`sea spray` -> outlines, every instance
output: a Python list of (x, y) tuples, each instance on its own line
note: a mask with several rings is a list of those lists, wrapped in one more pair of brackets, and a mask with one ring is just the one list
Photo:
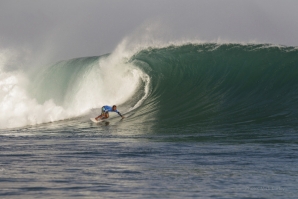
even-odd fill
[[(112, 59), (107, 56), (100, 57), (80, 58), (66, 61), (61, 61), (40, 72), (33, 78), (29, 79), (23, 71), (6, 72), (1, 69), (0, 78), (1, 97), (0, 108), (1, 113), (0, 120), (0, 128), (6, 128), (19, 127), (57, 121), (79, 116), (87, 113), (93, 108), (98, 108), (106, 104), (115, 104), (120, 105), (129, 99), (144, 81), (148, 84), (146, 75), (139, 69), (128, 63), (126, 59), (116, 57), (116, 60), (112, 55)], [(130, 104), (127, 109), (132, 109), (136, 104)], [(142, 99), (145, 96), (141, 96), (135, 103)], [(23, 82), (28, 82), (28, 86), (24, 86)]]
[(0, 73), (0, 128), (8, 128), (17, 127), (36, 124), (58, 120), (67, 118), (70, 115), (64, 111), (62, 107), (58, 106), (50, 99), (46, 101), (42, 104), (38, 104), (34, 98), (30, 98), (26, 90), (26, 86), (28, 82), (28, 79), (22, 71), (5, 71), (4, 67), (10, 60), (10, 56), (5, 53), (1, 54)]

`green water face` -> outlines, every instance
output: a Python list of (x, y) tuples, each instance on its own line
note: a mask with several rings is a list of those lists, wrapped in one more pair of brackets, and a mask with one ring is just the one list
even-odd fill
[(298, 107), (296, 102), (298, 98), (298, 51), (290, 47), (275, 47), (267, 45), (251, 45), (229, 44), (224, 45), (212, 44), (203, 44), (197, 45), (190, 44), (181, 46), (172, 46), (165, 48), (143, 50), (131, 58), (131, 62), (146, 70), (152, 79), (152, 93), (143, 106), (149, 112), (154, 112), (158, 125), (163, 126), (219, 126), (251, 124), (265, 124), (269, 126), (282, 125), (294, 125), (295, 119), (298, 115)]

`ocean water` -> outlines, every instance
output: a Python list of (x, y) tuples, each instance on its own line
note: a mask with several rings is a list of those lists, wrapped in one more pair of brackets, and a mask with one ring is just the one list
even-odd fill
[[(298, 110), (298, 48), (265, 44), (182, 43), (161, 46), (139, 46), (133, 50), (120, 47), (110, 54), (94, 57), (88, 57), (62, 61), (33, 72), (17, 71), (6, 71), (0, 64), (0, 198), (271, 198), (297, 198), (298, 170), (298, 130), (297, 126)], [(101, 106), (117, 104), (119, 110), (126, 118), (122, 120), (117, 114), (111, 113), (109, 120), (96, 124), (88, 119), (99, 115)], [(1, 64), (6, 65), (3, 58)]]

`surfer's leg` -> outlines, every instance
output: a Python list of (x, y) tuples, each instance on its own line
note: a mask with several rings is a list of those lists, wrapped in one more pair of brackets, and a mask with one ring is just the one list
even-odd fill
[(95, 120), (101, 119), (105, 119), (109, 118), (109, 113), (107, 112), (108, 113), (103, 113), (94, 119), (97, 119)]
[(103, 115), (102, 114), (95, 118), (97, 121), (100, 117), (101, 120)]
[(102, 111), (101, 115), (100, 115), (94, 119), (97, 119), (95, 120), (102, 119), (106, 119), (104, 118), (105, 116), (105, 109), (106, 108), (102, 107)]
[(99, 114), (99, 116), (95, 118), (96, 120), (101, 119), (103, 119), (105, 114), (105, 110), (103, 106), (102, 108), (102, 112), (100, 116)]

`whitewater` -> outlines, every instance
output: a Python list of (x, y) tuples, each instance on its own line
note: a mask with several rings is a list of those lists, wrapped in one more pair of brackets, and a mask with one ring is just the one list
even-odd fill
[[(207, 42), (193, 41), (139, 43), (124, 39), (113, 52), (103, 55), (77, 58), (59, 61), (39, 67), (35, 70), (8, 70), (7, 66), (13, 64), (14, 55), (11, 51), (0, 51), (0, 187), (0, 196), (7, 198), (30, 198), (34, 197), (53, 198), (296, 198), (298, 151), (297, 143), (298, 93), (298, 47), (256, 43)], [(117, 114), (110, 113), (110, 119), (98, 124), (93, 123), (88, 119), (98, 115), (102, 106), (117, 104), (119, 110), (126, 118), (122, 120)]]
[(2, 54), (0, 71), (1, 101), (0, 112), (1, 110), (0, 124), (1, 128), (10, 128), (58, 121), (77, 117), (88, 113), (91, 109), (98, 108), (106, 104), (122, 104), (129, 99), (132, 100), (134, 94), (141, 84), (144, 84), (142, 90), (144, 90), (143, 96), (138, 99), (136, 103), (125, 109), (125, 112), (135, 108), (145, 99), (148, 94), (149, 84), (150, 79), (143, 71), (125, 61), (126, 57), (122, 57), (116, 52), (109, 56), (106, 55), (98, 57), (80, 58), (59, 62), (33, 74), (30, 78), (22, 71), (7, 72), (3, 71), (3, 66), (6, 65), (9, 56), (5, 57), (6, 52)]

